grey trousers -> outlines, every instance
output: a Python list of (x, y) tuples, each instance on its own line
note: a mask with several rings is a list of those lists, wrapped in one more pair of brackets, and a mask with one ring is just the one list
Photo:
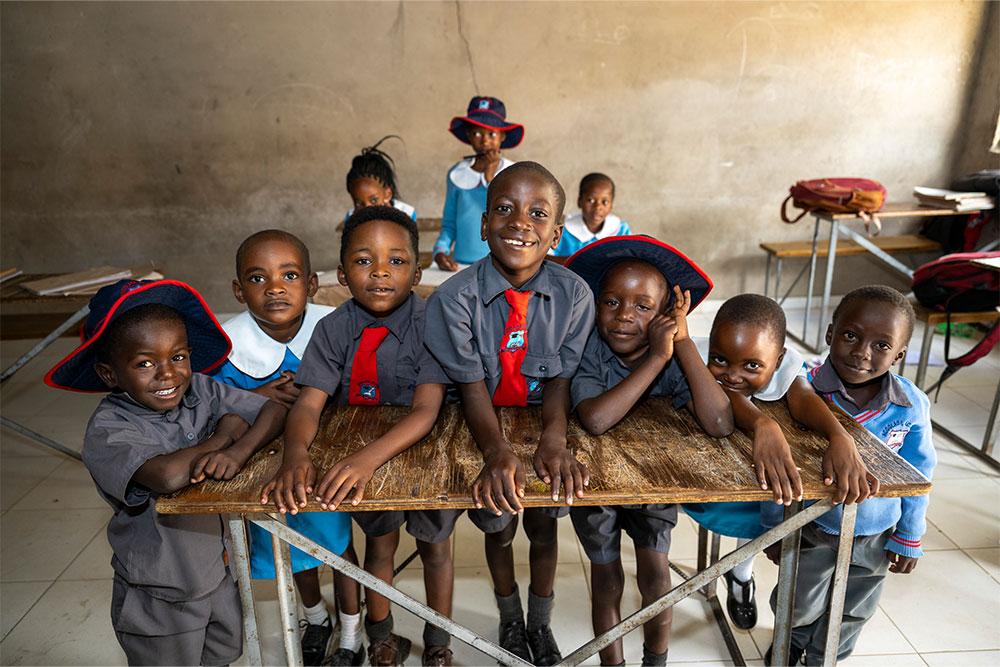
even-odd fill
[[(839, 537), (825, 533), (813, 523), (802, 529), (800, 553), (792, 620), (792, 645), (804, 650), (807, 665), (822, 665), (827, 631), (830, 621), (828, 610)], [(879, 535), (855, 537), (848, 577), (837, 659), (842, 660), (852, 653), (864, 624), (875, 614), (889, 564), (884, 548), (894, 529), (890, 529)], [(770, 598), (771, 610), (776, 608), (776, 588)]]

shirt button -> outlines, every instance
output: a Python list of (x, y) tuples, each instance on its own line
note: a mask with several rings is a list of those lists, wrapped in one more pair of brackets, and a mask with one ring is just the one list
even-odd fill
[(392, 406), (392, 403), (390, 402), (384, 402), (383, 405), (388, 406)]
[(539, 369), (542, 372), (546, 372), (547, 370), (547, 366), (545, 365), (541, 365), (540, 364)]
[(188, 433), (186, 436), (187, 440), (190, 441), (194, 440), (195, 438), (195, 434), (193, 433)]

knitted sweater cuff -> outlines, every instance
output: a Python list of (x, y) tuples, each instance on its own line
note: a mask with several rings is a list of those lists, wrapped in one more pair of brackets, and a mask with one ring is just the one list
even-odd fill
[(918, 558), (922, 556), (921, 542), (919, 536), (908, 535), (895, 531), (886, 544), (886, 549), (903, 556), (914, 558)]

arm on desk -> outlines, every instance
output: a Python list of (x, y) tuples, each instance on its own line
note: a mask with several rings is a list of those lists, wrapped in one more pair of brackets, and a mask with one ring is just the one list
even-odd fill
[(304, 386), (297, 401), (288, 415), (285, 433), (284, 447), (281, 466), (272, 479), (261, 490), (261, 504), (267, 504), (270, 494), (274, 492), (274, 504), (280, 513), (296, 513), (300, 507), (306, 507), (308, 494), (312, 493), (316, 479), (316, 472), (308, 451), (317, 434), (320, 418), (328, 397), (324, 391), (314, 387)]
[(473, 501), (478, 509), (484, 507), (499, 516), (504, 512), (515, 514), (523, 509), (519, 499), (524, 496), (526, 477), (522, 464), (504, 437), (497, 419), (485, 381), (458, 384), (467, 425), (484, 457), (484, 466), (472, 486)]
[(364, 489), (377, 468), (427, 435), (432, 429), (438, 416), (445, 394), (445, 385), (434, 383), (425, 383), (417, 386), (414, 393), (411, 411), (384, 435), (334, 464), (324, 475), (317, 488), (316, 497), (322, 508), (335, 510), (353, 489), (354, 493), (351, 504), (356, 506), (364, 498)]
[(545, 382), (542, 404), (542, 433), (534, 455), (534, 464), (536, 472), (540, 479), (551, 486), (552, 501), (558, 501), (560, 489), (565, 489), (566, 505), (572, 505), (574, 496), (582, 498), (584, 494), (584, 488), (589, 484), (590, 478), (588, 468), (579, 462), (568, 447), (566, 438), (570, 408), (570, 378), (554, 378)]
[(191, 483), (198, 483), (207, 478), (227, 480), (232, 479), (254, 453), (278, 436), (284, 426), (288, 410), (280, 403), (269, 399), (261, 408), (252, 426), (247, 429), (230, 445), (223, 449), (203, 455), (195, 462), (191, 476)]
[(803, 377), (797, 377), (787, 392), (787, 398), (790, 415), (799, 422), (824, 436), (830, 442), (822, 460), (824, 484), (829, 486), (836, 480), (838, 487), (834, 497), (834, 503), (845, 503), (862, 502), (870, 496), (878, 495), (879, 481), (868, 470), (857, 449), (854, 441), (823, 401)]
[(769, 480), (775, 504), (789, 505), (793, 499), (801, 501), (803, 492), (801, 478), (791, 454), (791, 450), (779, 424), (758, 409), (748, 397), (741, 393), (733, 392), (726, 392), (730, 400), (736, 424), (751, 436), (753, 441), (753, 463), (757, 479), (762, 489), (767, 490)]

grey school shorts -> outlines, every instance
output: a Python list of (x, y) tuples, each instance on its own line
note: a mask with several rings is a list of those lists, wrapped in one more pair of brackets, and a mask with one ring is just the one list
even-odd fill
[[(500, 532), (509, 525), (515, 515), (506, 512), (500, 515), (496, 515), (485, 509), (468, 509), (468, 515), (472, 522), (483, 532), (489, 534)], [(566, 505), (553, 507), (527, 508), (533, 511), (537, 511), (555, 519), (561, 518), (570, 513), (570, 507)]]
[(447, 540), (453, 532), (455, 524), (464, 510), (444, 509), (442, 510), (404, 510), (360, 511), (351, 512), (351, 516), (362, 529), (366, 536), (376, 538), (389, 534), (398, 529), (405, 523), (407, 532), (416, 539), (429, 543), (438, 543)]
[(635, 545), (665, 554), (669, 553), (672, 529), (677, 523), (677, 504), (639, 504), (616, 506), (578, 506), (572, 508), (571, 517), (575, 530), (587, 556), (594, 564), (608, 564), (620, 558), (621, 532), (623, 528), (632, 539)]
[(209, 666), (228, 665), (238, 660), (242, 653), (243, 639), (242, 610), (237, 586), (228, 572), (221, 583), (212, 593), (198, 600), (171, 602), (152, 597), (139, 588), (129, 584), (116, 573), (113, 583), (111, 618), (117, 638), (127, 657), (129, 665), (204, 665)]

